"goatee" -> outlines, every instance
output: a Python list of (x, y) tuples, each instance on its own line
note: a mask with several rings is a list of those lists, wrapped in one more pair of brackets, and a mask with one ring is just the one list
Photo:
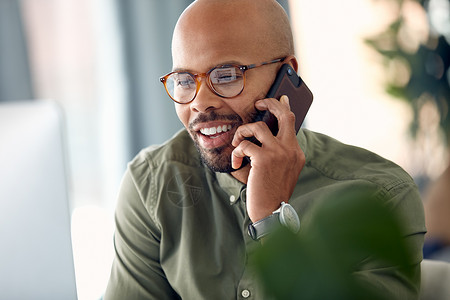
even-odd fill
[[(232, 168), (231, 163), (231, 153), (234, 148), (231, 144), (225, 145), (221, 147), (210, 149), (205, 149), (200, 146), (196, 134), (192, 132), (192, 127), (198, 123), (224, 120), (229, 121), (233, 121), (233, 127), (237, 128), (243, 124), (242, 118), (238, 114), (232, 115), (219, 115), (213, 111), (212, 113), (199, 115), (189, 126), (194, 143), (198, 152), (199, 152), (202, 163), (208, 167), (215, 172), (230, 173), (237, 170)], [(258, 119), (256, 110), (254, 113), (250, 115), (250, 123)], [(244, 159), (242, 166), (241, 165), (240, 169), (249, 163), (249, 159)]]

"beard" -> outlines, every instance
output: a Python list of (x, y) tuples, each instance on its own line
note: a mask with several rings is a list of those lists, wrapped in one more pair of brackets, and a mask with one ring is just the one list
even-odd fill
[(199, 145), (195, 142), (197, 150), (200, 154), (201, 162), (214, 172), (229, 173), (236, 170), (231, 167), (231, 151), (228, 156), (228, 151), (225, 150), (230, 146), (225, 146), (213, 149), (200, 149)]
[[(188, 126), (196, 148), (200, 155), (201, 162), (214, 172), (229, 173), (237, 170), (232, 168), (231, 161), (231, 154), (234, 148), (231, 144), (211, 149), (206, 149), (201, 147), (198, 141), (198, 138), (196, 134), (192, 129), (195, 124), (203, 122), (226, 120), (227, 121), (232, 121), (233, 128), (236, 128), (244, 124), (242, 119), (238, 114), (228, 115), (219, 115), (213, 111), (212, 113), (200, 115)], [(258, 120), (259, 113), (255, 112), (249, 115), (250, 123)], [(249, 163), (249, 159), (244, 159), (240, 169), (247, 165)]]

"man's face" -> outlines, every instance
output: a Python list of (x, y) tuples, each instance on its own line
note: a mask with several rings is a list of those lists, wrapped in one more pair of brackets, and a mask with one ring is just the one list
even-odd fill
[[(175, 104), (178, 117), (187, 129), (204, 161), (212, 170), (222, 172), (231, 172), (231, 153), (233, 149), (231, 142), (238, 127), (243, 124), (253, 121), (257, 111), (254, 106), (255, 101), (264, 98), (281, 64), (273, 64), (246, 71), (245, 88), (239, 96), (232, 98), (221, 98), (209, 89), (204, 79), (195, 99), (187, 104)], [(188, 71), (192, 73), (205, 73), (212, 68), (218, 65), (231, 63), (241, 65), (259, 63), (276, 58), (258, 48), (257, 43), (254, 38), (255, 30), (261, 31), (255, 26), (243, 27), (242, 21), (234, 23), (233, 19), (225, 20), (227, 24), (221, 24), (224, 22), (210, 22), (200, 17), (188, 23), (175, 32), (172, 48), (173, 61), (174, 69)]]

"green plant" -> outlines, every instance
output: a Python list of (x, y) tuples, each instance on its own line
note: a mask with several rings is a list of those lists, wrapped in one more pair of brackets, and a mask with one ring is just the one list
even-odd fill
[(359, 269), (361, 262), (371, 257), (378, 261), (382, 261), (389, 265), (397, 266), (404, 277), (414, 283), (414, 273), (411, 268), (412, 256), (402, 235), (402, 228), (398, 217), (378, 198), (369, 190), (349, 190), (321, 201), (315, 206), (307, 219), (302, 221), (301, 230), (297, 236), (286, 230), (282, 230), (274, 234), (252, 256), (251, 262), (267, 292), (277, 300), (291, 299), (376, 300), (388, 300), (387, 296), (374, 289), (370, 284), (355, 274)]
[[(414, 117), (411, 127), (411, 132), (415, 137), (420, 125), (420, 112), (424, 104), (428, 101), (433, 102), (439, 113), (439, 124), (445, 135), (447, 146), (450, 136), (450, 47), (449, 43), (450, 37), (450, 0), (436, 0), (442, 7), (434, 9), (430, 4), (434, 1), (414, 0), (382, 0), (382, 1), (396, 4), (396, 18), (385, 30), (377, 35), (366, 40), (369, 45), (382, 55), (386, 68), (389, 72), (386, 87), (387, 92), (408, 102), (413, 109)], [(440, 32), (434, 27), (433, 17), (436, 13), (447, 14), (447, 18), (439, 18)], [(421, 8), (426, 19), (425, 25), (418, 25), (421, 19), (417, 15)]]

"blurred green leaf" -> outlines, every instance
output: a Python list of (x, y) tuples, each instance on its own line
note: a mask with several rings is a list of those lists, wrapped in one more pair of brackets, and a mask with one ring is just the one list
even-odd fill
[(396, 216), (375, 197), (371, 191), (348, 191), (331, 199), (326, 199), (316, 206), (308, 219), (302, 222), (302, 228), (297, 236), (283, 229), (273, 235), (253, 256), (251, 262), (267, 291), (277, 299), (365, 299), (388, 299), (359, 280), (353, 273), (359, 269), (361, 261), (367, 258), (372, 257), (389, 265), (398, 266), (408, 278), (412, 277), (409, 266), (411, 259), (409, 251), (405, 244), (400, 224)]
[[(428, 39), (425, 43), (419, 46), (418, 50), (414, 53), (406, 53), (399, 44), (399, 37), (401, 28), (408, 25), (403, 18), (404, 10), (404, 1), (396, 0), (400, 8), (396, 8), (397, 18), (380, 33), (365, 40), (366, 44), (378, 52), (385, 60), (385, 65), (388, 66), (388, 61), (400, 58), (406, 60), (410, 68), (411, 72), (409, 80), (405, 86), (401, 87), (395, 85), (395, 82), (386, 82), (386, 88), (387, 92), (395, 97), (408, 101), (415, 112), (421, 110), (422, 101), (415, 101), (425, 94), (430, 95), (440, 113), (440, 127), (445, 133), (447, 146), (450, 141), (450, 115), (449, 111), (450, 103), (450, 46), (447, 39), (443, 36), (438, 34), (431, 25), (429, 26)], [(415, 118), (411, 126), (413, 137), (419, 128), (418, 113), (415, 113)], [(425, 12), (428, 6), (428, 1), (420, 0), (414, 0), (422, 6)]]

